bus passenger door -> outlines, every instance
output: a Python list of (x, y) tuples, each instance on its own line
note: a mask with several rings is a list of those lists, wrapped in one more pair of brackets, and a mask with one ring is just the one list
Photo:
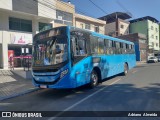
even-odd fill
[(71, 54), (72, 58), (71, 56), (72, 62), (72, 69), (75, 73), (77, 83), (77, 87), (78, 86), (88, 83), (87, 82), (89, 76), (88, 75), (89, 70), (88, 72), (89, 64), (89, 58), (87, 58), (87, 54), (86, 47), (85, 39), (82, 38), (84, 37), (81, 38), (77, 36), (71, 36)]

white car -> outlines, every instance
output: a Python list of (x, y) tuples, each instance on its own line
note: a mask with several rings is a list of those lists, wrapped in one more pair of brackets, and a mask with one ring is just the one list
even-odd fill
[(154, 63), (158, 62), (158, 58), (153, 56), (151, 57), (149, 57), (147, 62), (150, 63), (154, 62)]
[(159, 63), (160, 61), (160, 56), (157, 56), (158, 60)]

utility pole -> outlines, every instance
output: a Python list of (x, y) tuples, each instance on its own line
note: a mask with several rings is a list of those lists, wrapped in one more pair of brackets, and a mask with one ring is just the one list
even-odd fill
[(146, 60), (148, 60), (149, 47), (149, 28), (147, 26), (147, 32), (146, 39), (147, 37), (146, 42), (147, 46), (146, 47)]

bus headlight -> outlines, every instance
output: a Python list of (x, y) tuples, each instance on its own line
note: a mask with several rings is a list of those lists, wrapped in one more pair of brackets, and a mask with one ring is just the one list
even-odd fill
[(68, 69), (67, 69), (63, 71), (62, 71), (60, 75), (60, 78), (64, 77), (68, 72)]

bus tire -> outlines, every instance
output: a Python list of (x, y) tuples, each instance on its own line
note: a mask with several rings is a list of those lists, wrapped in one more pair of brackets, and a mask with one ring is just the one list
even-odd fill
[(123, 75), (126, 76), (128, 72), (128, 66), (125, 62), (124, 66), (124, 70)]
[(92, 70), (90, 80), (89, 87), (92, 88), (93, 88), (98, 85), (98, 75), (96, 71), (94, 70)]

